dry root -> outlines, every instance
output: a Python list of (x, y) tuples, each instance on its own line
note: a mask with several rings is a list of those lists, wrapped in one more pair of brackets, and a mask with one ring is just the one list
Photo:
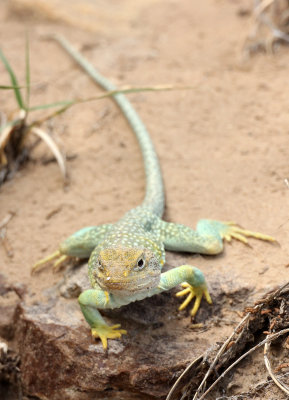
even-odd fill
[[(27, 113), (23, 110), (21, 110), (18, 116), (10, 122), (4, 122), (0, 128), (0, 185), (7, 180), (12, 179), (16, 171), (29, 160), (31, 151), (33, 150), (40, 141), (43, 141), (51, 151), (57, 161), (65, 183), (67, 179), (67, 174), (65, 158), (54, 141), (49, 134), (34, 124), (28, 125), (26, 119)], [(30, 144), (29, 143), (28, 138), (32, 135), (37, 136), (37, 140)], [(2, 120), (4, 119), (2, 115)]]
[[(289, 325), (289, 283), (279, 288), (275, 291), (269, 293), (252, 307), (245, 310), (245, 316), (235, 328), (233, 332), (218, 350), (209, 348), (208, 352), (192, 362), (178, 379), (169, 393), (166, 400), (204, 400), (213, 389), (217, 389), (220, 382), (239, 362), (260, 347), (264, 347), (264, 362), (271, 379), (264, 382), (256, 383), (255, 387), (251, 389), (250, 393), (240, 394), (241, 397), (222, 397), (219, 399), (226, 399), (241, 398), (246, 395), (249, 396), (243, 398), (252, 398), (258, 391), (262, 390), (269, 385), (276, 384), (280, 390), (289, 395), (289, 387), (284, 383), (284, 379), (288, 379), (289, 373), (285, 371), (277, 376), (277, 373), (289, 367), (289, 363), (281, 360), (273, 372), (270, 360), (269, 351), (271, 343), (280, 340), (285, 353), (288, 353), (289, 345), (288, 341)], [(216, 397), (216, 393), (212, 392)]]
[(244, 58), (248, 58), (253, 54), (260, 51), (264, 51), (269, 53), (273, 53), (275, 44), (279, 42), (289, 43), (289, 4), (288, 0), (256, 0), (254, 3), (254, 25), (252, 30), (245, 41), (244, 50)]

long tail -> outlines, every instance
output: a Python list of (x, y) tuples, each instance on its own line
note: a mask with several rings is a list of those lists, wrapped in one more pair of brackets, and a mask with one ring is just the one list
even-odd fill
[[(146, 191), (145, 198), (142, 204), (150, 209), (159, 216), (162, 216), (164, 209), (164, 189), (162, 176), (159, 161), (153, 144), (150, 138), (148, 131), (131, 104), (123, 94), (117, 94), (113, 96), (116, 102), (123, 113), (134, 132), (136, 136), (140, 146), (143, 158), (146, 176)], [(63, 37), (56, 35), (52, 36), (64, 49), (91, 78), (95, 82), (107, 91), (111, 91), (116, 90), (116, 87), (105, 78), (75, 49)]]

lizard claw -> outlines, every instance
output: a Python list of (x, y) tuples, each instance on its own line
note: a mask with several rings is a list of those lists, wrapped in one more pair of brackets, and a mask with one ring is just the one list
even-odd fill
[(54, 262), (53, 267), (53, 272), (58, 272), (63, 262), (68, 258), (70, 257), (66, 255), (62, 255), (60, 251), (58, 249), (57, 251), (46, 257), (40, 260), (32, 266), (31, 271), (31, 275), (32, 275), (37, 272), (47, 263), (57, 258), (59, 258)]
[(104, 349), (107, 349), (107, 339), (112, 339), (121, 338), (122, 333), (123, 334), (127, 334), (127, 331), (123, 329), (119, 329), (121, 325), (117, 324), (112, 326), (104, 325), (105, 324), (101, 325), (97, 326), (99, 327), (93, 328), (91, 330), (92, 336), (95, 338), (100, 338)]
[(193, 286), (186, 282), (181, 285), (185, 289), (176, 293), (176, 297), (181, 297), (187, 295), (188, 295), (184, 302), (180, 305), (179, 309), (180, 311), (187, 307), (189, 303), (193, 300), (194, 297), (196, 297), (194, 305), (190, 312), (191, 316), (194, 317), (199, 309), (202, 298), (204, 296), (206, 300), (209, 304), (212, 304), (212, 300), (211, 298), (208, 290), (206, 284), (203, 284), (199, 286)]
[(54, 264), (53, 265), (53, 273), (54, 273), (58, 272), (61, 268), (63, 264), (69, 257), (70, 256), (64, 255), (63, 255), (59, 257), (57, 261), (56, 260)]
[(223, 226), (220, 231), (220, 233), (223, 239), (227, 240), (229, 242), (233, 239), (239, 240), (240, 241), (245, 244), (249, 244), (248, 243), (247, 237), (252, 237), (257, 239), (267, 241), (273, 242), (277, 241), (272, 237), (258, 232), (255, 232), (248, 230), (240, 228), (236, 223), (232, 222), (220, 222)]

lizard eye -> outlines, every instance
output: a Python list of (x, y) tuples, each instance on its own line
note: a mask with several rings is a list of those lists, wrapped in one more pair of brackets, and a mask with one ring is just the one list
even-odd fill
[(104, 268), (102, 264), (100, 259), (98, 259), (97, 264), (98, 269), (102, 272), (104, 271)]
[(137, 262), (136, 267), (134, 268), (137, 272), (138, 271), (142, 270), (145, 266), (145, 260), (142, 256)]

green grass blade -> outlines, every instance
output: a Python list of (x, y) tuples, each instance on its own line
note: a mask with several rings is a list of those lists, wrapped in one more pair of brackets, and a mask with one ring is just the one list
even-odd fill
[(99, 95), (88, 98), (80, 98), (72, 100), (63, 101), (42, 105), (30, 107), (28, 110), (31, 111), (53, 108), (58, 107), (65, 108), (65, 109), (75, 104), (83, 103), (102, 99), (108, 97), (112, 97), (118, 94), (125, 94), (142, 92), (159, 91), (183, 90), (195, 88), (191, 86), (184, 86), (162, 85), (157, 86), (147, 87), (131, 87), (120, 89), (100, 93)]
[(79, 101), (73, 100), (69, 101), (62, 101), (48, 104), (42, 105), (37, 106), (29, 107), (28, 111), (34, 111), (38, 110), (54, 108), (59, 107), (66, 107), (74, 104), (78, 102)]
[(4, 65), (6, 69), (9, 74), (11, 82), (13, 86), (14, 93), (18, 104), (21, 109), (25, 109), (25, 105), (23, 101), (16, 76), (8, 61), (4, 55), (4, 54), (0, 48), (0, 59)]
[(163, 85), (156, 85), (158, 86), (146, 87), (128, 87), (111, 91), (101, 93), (97, 96), (92, 97), (88, 98), (80, 98), (72, 100), (64, 101), (57, 102), (39, 106), (30, 107), (27, 111), (32, 111), (51, 108), (60, 107), (59, 109), (47, 115), (43, 118), (37, 121), (35, 121), (33, 125), (38, 124), (38, 125), (64, 112), (68, 109), (74, 105), (91, 101), (102, 99), (107, 97), (114, 96), (120, 94), (125, 94), (138, 92), (157, 91), (183, 90), (193, 89), (193, 86), (185, 86)]
[(18, 86), (14, 86), (4, 85), (0, 85), (0, 90), (15, 90), (15, 88), (21, 89), (20, 88), (22, 87)]

